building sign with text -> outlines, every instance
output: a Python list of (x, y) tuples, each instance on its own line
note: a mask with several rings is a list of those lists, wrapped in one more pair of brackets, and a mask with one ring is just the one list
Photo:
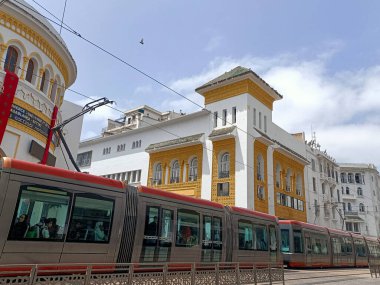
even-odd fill
[[(46, 138), (48, 137), (49, 130), (50, 126), (49, 123), (27, 110), (21, 107), (14, 103), (13, 104), (11, 110), (11, 112), (9, 118), (10, 119), (25, 126), (37, 132)], [(55, 147), (57, 144), (58, 139), (56, 135), (54, 135), (52, 141)]]

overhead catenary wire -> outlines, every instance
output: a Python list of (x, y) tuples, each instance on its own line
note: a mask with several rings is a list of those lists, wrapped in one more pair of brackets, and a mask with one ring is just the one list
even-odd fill
[[(166, 84), (157, 79), (126, 61), (120, 57), (107, 50), (99, 45), (84, 37), (73, 29), (63, 22), (63, 20), (59, 23), (43, 15), (34, 9), (32, 10), (39, 14), (43, 17), (55, 24), (79, 37), (91, 45), (99, 49), (110, 56), (126, 65), (165, 88), (200, 108), (210, 113), (211, 114), (212, 112), (196, 102), (188, 98), (175, 90)], [(179, 136), (167, 130), (145, 121), (143, 121), (147, 124), (153, 126), (174, 136), (179, 138)], [(92, 98), (74, 90), (67, 88), (67, 90), (92, 100)], [(37, 2), (33, 0), (34, 4), (35, 3), (55, 18), (60, 20), (56, 17), (45, 8)], [(245, 133), (251, 137), (257, 138), (250, 133), (236, 126), (237, 129)], [(217, 118), (222, 120), (230, 125), (235, 125), (226, 119), (217, 116)], [(239, 161), (234, 161), (237, 163), (252, 169), (255, 168)], [(16, 0), (14, 1), (24, 6), (29, 9), (31, 8)], [(124, 112), (113, 107), (109, 106), (109, 107), (124, 114)], [(272, 179), (275, 176), (270, 175)], [(211, 151), (210, 148), (206, 150)]]

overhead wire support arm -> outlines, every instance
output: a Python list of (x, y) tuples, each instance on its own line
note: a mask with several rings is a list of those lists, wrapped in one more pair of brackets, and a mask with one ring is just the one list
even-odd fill
[(57, 132), (60, 139), (75, 169), (79, 172), (81, 172), (65, 140), (63, 135), (62, 130), (65, 125), (78, 118), (89, 112), (91, 113), (93, 111), (97, 108), (103, 106), (103, 105), (112, 104), (115, 102), (107, 99), (108, 98), (103, 97), (103, 98), (98, 99), (89, 103), (84, 106), (81, 112), (76, 115), (71, 117), (72, 118), (67, 119), (60, 124), (56, 126), (52, 129), (54, 131), (52, 132)]

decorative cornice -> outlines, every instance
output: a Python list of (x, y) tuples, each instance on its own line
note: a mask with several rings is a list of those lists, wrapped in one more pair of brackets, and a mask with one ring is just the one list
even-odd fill
[(25, 24), (17, 19), (9, 15), (3, 11), (0, 11), (0, 25), (6, 28), (11, 30), (32, 43), (47, 55), (54, 63), (60, 71), (65, 81), (65, 85), (68, 86), (68, 69), (63, 60), (58, 54), (52, 46), (38, 33), (33, 30)]

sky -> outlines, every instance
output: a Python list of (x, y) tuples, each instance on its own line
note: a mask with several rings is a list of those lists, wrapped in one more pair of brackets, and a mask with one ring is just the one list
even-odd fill
[[(122, 59), (121, 61), (98, 49), (81, 38), (63, 29), (62, 36), (77, 64), (78, 72), (76, 81), (65, 94), (66, 99), (80, 105), (87, 103), (88, 99), (69, 90), (74, 90), (94, 99), (104, 97), (116, 101), (115, 110), (105, 107), (84, 116), (82, 139), (98, 136), (106, 125), (108, 118), (118, 119), (124, 111), (146, 104), (161, 111), (175, 110), (188, 113), (199, 111), (199, 107), (165, 88), (135, 69), (139, 70), (199, 104), (204, 105), (203, 97), (194, 91), (199, 86), (239, 65), (252, 69), (281, 94), (283, 99), (274, 103), (273, 121), (289, 133), (304, 132), (308, 141), (314, 131), (320, 147), (339, 162), (354, 163), (372, 163), (380, 168), (380, 57), (380, 1), (366, 0), (307, 0), (262, 0), (212, 1), (199, 0), (185, 1), (180, 0), (98, 1), (83, 0), (79, 1), (67, 0), (64, 22), (83, 37)], [(26, 0), (43, 14), (50, 17), (37, 3), (61, 19), (66, 0)], [(139, 43), (143, 37), (144, 45)], [(61, 29), (53, 24), (57, 30)]]

